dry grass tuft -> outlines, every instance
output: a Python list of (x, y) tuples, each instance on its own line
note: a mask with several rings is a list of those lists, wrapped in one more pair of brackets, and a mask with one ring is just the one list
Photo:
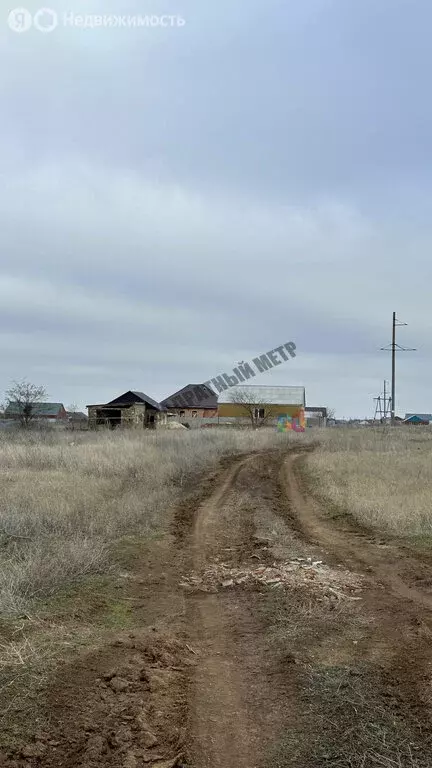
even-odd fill
[[(335, 768), (346, 766), (353, 768), (426, 768), (430, 766), (431, 744), (420, 723), (404, 710), (397, 709), (389, 694), (389, 680), (381, 680), (381, 670), (368, 663), (354, 667), (328, 666), (310, 668), (309, 673), (309, 685), (305, 697), (317, 736), (313, 749), (315, 764)], [(387, 696), (382, 695), (383, 690), (387, 691)]]
[(298, 703), (301, 707), (302, 719), (297, 727), (286, 731), (273, 746), (266, 768), (289, 768), (293, 765), (303, 768), (403, 768), (430, 768), (431, 746), (422, 728), (421, 724), (405, 717), (403, 712), (396, 712), (391, 702), (379, 695), (380, 689), (380, 671), (366, 665), (362, 667), (325, 667), (310, 669), (307, 684), (299, 693)]

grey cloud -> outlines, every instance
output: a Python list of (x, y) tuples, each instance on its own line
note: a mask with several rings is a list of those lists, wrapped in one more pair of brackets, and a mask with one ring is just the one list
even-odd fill
[[(424, 162), (428, 155), (432, 112), (426, 94), (429, 59), (429, 30), (432, 11), (426, 0), (409, 1), (320, 2), (305, 0), (300, 10), (294, 3), (253, 1), (240, 10), (230, 3), (207, 4), (189, 1), (182, 5), (189, 22), (183, 30), (68, 31), (57, 37), (8, 38), (9, 81), (2, 86), (11, 106), (4, 128), (13, 146), (18, 141), (33, 150), (33, 155), (49, 157), (81, 148), (92, 158), (121, 167), (137, 168), (157, 178), (191, 180), (198, 185), (247, 189), (259, 181), (267, 196), (284, 193), (290, 196), (335, 190), (364, 190), (410, 174), (425, 175)], [(143, 5), (131, 2), (127, 11), (143, 11)], [(33, 77), (30, 85), (27, 71), (31, 60)], [(30, 133), (25, 116), (31, 115), (32, 129)], [(111, 1), (105, 11), (119, 10)]]
[[(292, 337), (299, 350), (295, 360), (264, 375), (276, 383), (305, 384), (309, 401), (333, 405), (348, 415), (374, 407), (370, 399), (389, 368), (389, 359), (378, 349), (390, 341), (390, 318), (394, 309), (411, 324), (401, 332), (401, 343), (420, 348), (415, 357), (400, 361), (399, 407), (427, 409), (431, 323), (429, 315), (431, 272), (430, 144), (432, 111), (428, 95), (431, 58), (429, 36), (432, 8), (426, 0), (348, 0), (250, 1), (247, 7), (224, 0), (216, 4), (184, 0), (179, 10), (188, 21), (183, 30), (58, 30), (49, 36), (1, 30), (0, 95), (5, 106), (0, 155), (0, 222), (1, 244), (0, 303), (2, 372), (0, 389), (12, 378), (28, 375), (45, 383), (53, 397), (81, 403), (107, 399), (131, 385), (161, 398), (190, 382), (201, 382)], [(131, 1), (126, 9), (113, 0), (74, 0), (74, 12), (153, 13), (156, 3)], [(173, 4), (158, 0), (157, 13), (173, 11)], [(31, 11), (41, 4), (31, 0)]]

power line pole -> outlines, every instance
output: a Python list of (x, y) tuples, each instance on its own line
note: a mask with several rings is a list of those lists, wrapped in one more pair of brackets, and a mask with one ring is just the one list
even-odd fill
[(396, 327), (403, 326), (407, 326), (407, 323), (401, 322), (396, 318), (396, 312), (393, 312), (392, 323), (392, 344), (380, 349), (392, 352), (392, 366), (391, 389), (391, 425), (395, 426), (395, 398), (396, 376), (396, 352), (403, 351), (416, 351), (415, 348), (406, 348), (401, 346), (396, 343)]
[(391, 389), (391, 425), (394, 426), (395, 422), (395, 374), (396, 352), (396, 314), (397, 313), (393, 312), (392, 329), (392, 343), (391, 347), (392, 353), (392, 366)]

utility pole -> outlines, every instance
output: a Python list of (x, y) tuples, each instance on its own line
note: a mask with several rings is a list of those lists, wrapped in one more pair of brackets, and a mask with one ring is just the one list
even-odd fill
[(397, 313), (393, 312), (392, 329), (392, 343), (391, 347), (392, 351), (392, 367), (391, 390), (391, 425), (394, 426), (395, 422), (395, 374), (396, 352), (396, 314)]
[(403, 351), (403, 352), (410, 351), (416, 351), (415, 348), (406, 348), (401, 346), (396, 343), (396, 327), (403, 326), (407, 326), (407, 323), (401, 322), (396, 318), (396, 312), (393, 312), (392, 321), (392, 344), (380, 349), (392, 352), (392, 366), (391, 389), (391, 425), (395, 426), (395, 398), (396, 376), (396, 352)]

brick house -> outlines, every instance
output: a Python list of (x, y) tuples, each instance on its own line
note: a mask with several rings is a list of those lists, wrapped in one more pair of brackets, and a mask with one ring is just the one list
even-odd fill
[(181, 423), (186, 423), (193, 427), (203, 426), (214, 421), (217, 422), (218, 410), (217, 396), (208, 386), (201, 384), (188, 384), (180, 390), (161, 401), (161, 406), (167, 414), (167, 419), (174, 418)]

